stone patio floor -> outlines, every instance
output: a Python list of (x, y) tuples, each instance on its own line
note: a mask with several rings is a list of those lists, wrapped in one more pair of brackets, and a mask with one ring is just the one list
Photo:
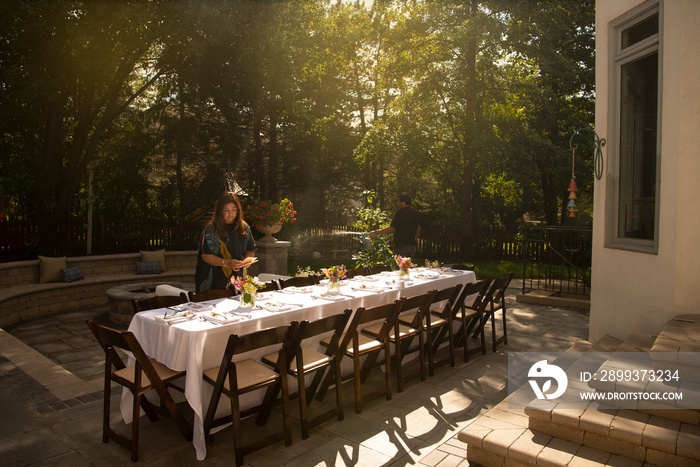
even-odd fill
[[(581, 310), (517, 303), (514, 296), (521, 290), (515, 281), (507, 297), (509, 343), (493, 353), (489, 347), (490, 331), (486, 332), (488, 353), (464, 364), (458, 351), (456, 367), (443, 366), (424, 382), (417, 380), (406, 385), (403, 393), (394, 392), (392, 401), (381, 399), (365, 406), (362, 414), (355, 414), (351, 386), (345, 392), (345, 421), (339, 422), (334, 419), (312, 429), (309, 439), (302, 441), (298, 420), (293, 420), (293, 445), (287, 448), (281, 442), (245, 457), (246, 466), (321, 466), (344, 465), (373, 466), (468, 466), (465, 444), (457, 439), (457, 433), (507, 396), (507, 351), (564, 351), (575, 342), (588, 337), (588, 313)], [(104, 355), (84, 322), (91, 317), (106, 322), (106, 307), (61, 313), (17, 324), (0, 331), (0, 465), (67, 466), (130, 464), (128, 451), (114, 442), (102, 443), (102, 396)], [(165, 417), (155, 424), (142, 418), (139, 464), (151, 466), (198, 465), (192, 444), (184, 440), (174, 423)], [(232, 439), (228, 428), (213, 436), (208, 445), (208, 456), (200, 465), (233, 465)], [(114, 387), (112, 424), (126, 432), (129, 428), (122, 423), (117, 404), (122, 389)], [(292, 400), (292, 413), (296, 416), (296, 400)]]

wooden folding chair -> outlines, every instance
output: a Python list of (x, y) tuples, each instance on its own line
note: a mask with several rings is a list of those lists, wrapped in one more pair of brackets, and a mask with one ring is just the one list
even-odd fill
[[(403, 304), (393, 328), (389, 335), (390, 341), (394, 343), (395, 349), (394, 364), (397, 371), (397, 392), (403, 392), (404, 378), (402, 360), (409, 353), (410, 345), (415, 337), (419, 337), (419, 346), (412, 351), (419, 351), (420, 370), (417, 374), (423, 382), (426, 378), (425, 365), (425, 339), (424, 335), (426, 314), (430, 312), (430, 306), (437, 291), (433, 290), (424, 294), (417, 295), (403, 300)], [(362, 329), (363, 333), (371, 336), (376, 339), (381, 331), (382, 323), (368, 325)]]
[(446, 266), (451, 269), (458, 270), (474, 271), (474, 265), (454, 264)]
[[(464, 359), (465, 363), (469, 361), (469, 356), (481, 351), (482, 355), (486, 354), (485, 340), (483, 332), (484, 326), (486, 322), (485, 317), (485, 309), (488, 304), (491, 279), (486, 279), (473, 283), (466, 284), (461, 293), (455, 305), (457, 311), (454, 315), (454, 319), (461, 321), (461, 325), (462, 332), (459, 340), (456, 346), (463, 346)], [(469, 336), (472, 332), (475, 338), (481, 336), (480, 347), (470, 350), (468, 345), (469, 341)]]
[[(287, 446), (292, 445), (290, 408), (287, 376), (288, 356), (294, 354), (298, 345), (297, 334), (298, 323), (293, 321), (290, 325), (271, 328), (243, 335), (230, 335), (219, 367), (208, 369), (203, 374), (204, 380), (213, 386), (213, 391), (204, 421), (204, 432), (207, 437), (213, 428), (232, 421), (233, 427), (235, 458), (237, 467), (243, 465), (245, 455), (282, 439)], [(279, 388), (281, 392), (283, 415), (283, 430), (244, 444), (243, 440), (241, 419), (258, 414), (257, 423), (264, 425), (276, 399), (276, 392)], [(276, 371), (255, 360), (248, 359), (240, 361), (233, 361), (234, 356), (269, 346), (279, 346), (276, 363)], [(268, 389), (262, 404), (243, 410), (240, 406), (240, 395), (261, 389)], [(231, 415), (218, 419), (214, 418), (222, 393), (231, 400)], [(267, 397), (269, 393), (275, 393), (275, 398)]]
[[(353, 359), (353, 370), (352, 377), (354, 381), (355, 397), (355, 413), (361, 413), (363, 404), (385, 395), (388, 401), (392, 399), (391, 370), (391, 362), (389, 334), (401, 309), (402, 301), (398, 300), (395, 302), (366, 309), (362, 306), (354, 312), (339, 345), (338, 354), (338, 366), (345, 355)], [(369, 374), (382, 350), (384, 350), (386, 370), (384, 387), (372, 393), (363, 396), (361, 386)], [(376, 338), (372, 338), (359, 332), (361, 326), (380, 320), (384, 323)], [(330, 383), (342, 384), (342, 380), (338, 381), (335, 374), (329, 373), (326, 377), (320, 394), (322, 398)], [(330, 339), (322, 339), (321, 344), (330, 346)], [(366, 356), (365, 362), (361, 367), (360, 362), (361, 356)]]
[[(432, 300), (430, 312), (426, 314), (425, 326), (426, 336), (426, 347), (428, 351), (428, 361), (429, 375), (433, 377), (435, 368), (449, 361), (451, 367), (455, 367), (455, 356), (454, 354), (456, 346), (453, 327), (454, 315), (456, 311), (455, 306), (462, 284), (453, 286), (437, 291)], [(446, 342), (448, 343), (449, 359), (447, 359), (435, 362), (435, 355), (441, 345)], [(435, 306), (442, 304), (439, 309)]]
[[(506, 310), (505, 295), (507, 289), (515, 274), (511, 273), (503, 278), (496, 278), (493, 283), (485, 299), (486, 305), (484, 308), (484, 326), (491, 319), (492, 333), (492, 347), (494, 352), (496, 352), (498, 344), (503, 343), (507, 345)], [(495, 313), (500, 310), (502, 311), (503, 335), (497, 338), (496, 329), (496, 318)], [(478, 328), (474, 335), (478, 335)]]
[(276, 291), (280, 289), (279, 283), (275, 280), (271, 280), (273, 281), (266, 282), (264, 283), (264, 287), (260, 289), (258, 289), (258, 293), (273, 291)]
[[(111, 438), (131, 451), (131, 461), (138, 461), (140, 413), (142, 408), (151, 421), (158, 421), (158, 416), (143, 394), (152, 389), (156, 391), (163, 404), (187, 440), (192, 440), (192, 429), (185, 420), (169, 393), (166, 384), (184, 375), (185, 371), (174, 371), (153, 359), (149, 359), (133, 334), (127, 331), (122, 332), (103, 326), (92, 320), (88, 320), (87, 324), (106, 354), (105, 367), (103, 426), (103, 441), (107, 444)], [(133, 394), (133, 415), (131, 439), (115, 432), (110, 425), (110, 398), (112, 381), (125, 387)], [(117, 353), (117, 348), (130, 352), (134, 356), (135, 364), (127, 367)]]
[(369, 270), (366, 268), (358, 268), (346, 271), (346, 274), (347, 278), (353, 278), (359, 276), (364, 276), (369, 275)]
[(157, 296), (150, 298), (140, 299), (132, 299), (132, 304), (135, 314), (142, 311), (163, 308), (184, 303), (188, 301), (186, 297), (181, 295), (179, 296)]
[(304, 277), (292, 277), (288, 279), (280, 279), (279, 281), (280, 289), (283, 289), (287, 287), (303, 287), (315, 285), (319, 283), (320, 278), (315, 275)]
[[(337, 355), (339, 341), (353, 311), (349, 309), (342, 313), (322, 318), (311, 322), (303, 321), (299, 324), (300, 340), (312, 339), (323, 334), (332, 333), (325, 353), (319, 352), (305, 345), (300, 345), (289, 366), (288, 374), (296, 378), (298, 383), (298, 393), (302, 434), (302, 439), (307, 439), (309, 435), (309, 428), (329, 419), (335, 415), (340, 422), (344, 419), (342, 385), (336, 385), (336, 406), (320, 414), (309, 420), (307, 406), (310, 405), (327, 368), (339, 378), (340, 372)], [(275, 354), (264, 356), (263, 361), (270, 365), (275, 366)], [(310, 373), (314, 373), (313, 383), (307, 388), (306, 378)]]
[(234, 291), (231, 287), (231, 289), (213, 289), (207, 290), (200, 292), (190, 293), (190, 302), (200, 302), (230, 297), (234, 295)]
[(369, 274), (372, 275), (387, 271), (391, 271), (390, 267), (386, 265), (375, 265), (377, 266), (370, 267), (369, 270)]

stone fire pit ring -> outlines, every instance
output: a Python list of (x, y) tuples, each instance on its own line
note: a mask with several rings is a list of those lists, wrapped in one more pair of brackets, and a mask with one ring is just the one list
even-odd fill
[(155, 290), (158, 285), (168, 285), (190, 291), (194, 291), (196, 284), (183, 282), (173, 282), (155, 281), (140, 283), (130, 284), (114, 287), (107, 290), (108, 306), (108, 317), (109, 321), (116, 324), (125, 325), (129, 324), (134, 314), (132, 302), (133, 299), (141, 300), (142, 299), (155, 297)]

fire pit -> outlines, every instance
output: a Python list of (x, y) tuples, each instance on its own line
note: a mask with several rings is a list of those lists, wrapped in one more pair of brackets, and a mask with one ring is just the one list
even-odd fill
[(108, 316), (110, 321), (115, 324), (128, 325), (134, 314), (132, 303), (133, 299), (141, 300), (142, 299), (154, 297), (156, 286), (165, 284), (193, 292), (195, 287), (193, 283), (177, 282), (149, 282), (143, 283), (130, 284), (111, 288), (107, 290), (108, 304)]

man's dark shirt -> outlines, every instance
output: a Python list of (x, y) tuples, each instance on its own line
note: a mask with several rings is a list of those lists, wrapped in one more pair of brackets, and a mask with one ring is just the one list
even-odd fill
[(392, 220), (390, 226), (394, 227), (394, 242), (395, 248), (397, 248), (408, 245), (416, 245), (416, 232), (420, 223), (420, 218), (418, 212), (409, 206), (407, 206), (398, 210)]

